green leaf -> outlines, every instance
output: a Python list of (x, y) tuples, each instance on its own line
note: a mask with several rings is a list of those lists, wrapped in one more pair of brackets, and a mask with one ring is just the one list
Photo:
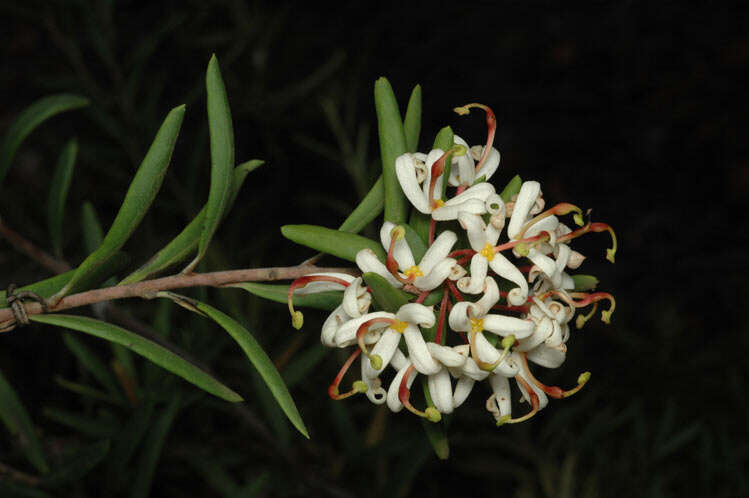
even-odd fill
[(346, 219), (337, 230), (353, 233), (357, 233), (378, 216), (382, 212), (384, 205), (384, 183), (383, 178), (381, 175), (371, 189), (357, 207)]
[(94, 206), (88, 201), (86, 201), (81, 208), (81, 222), (83, 237), (84, 249), (89, 253), (91, 253), (99, 247), (103, 239), (103, 230)]
[[(119, 271), (127, 265), (128, 259), (125, 254), (119, 252), (112, 258), (107, 265), (100, 266), (95, 272), (88, 275), (71, 288), (71, 292), (77, 292), (81, 290), (86, 289), (105, 280), (111, 275)], [(47, 279), (24, 286), (17, 289), (20, 291), (28, 290), (36, 293), (43, 297), (48, 298), (61, 289), (70, 279), (76, 270), (74, 269)], [(0, 307), (7, 307), (7, 303), (5, 299), (5, 291), (0, 291)]]
[(64, 343), (86, 370), (88, 370), (99, 383), (106, 388), (109, 393), (121, 397), (121, 392), (118, 388), (116, 379), (111, 371), (95, 352), (88, 348), (82, 340), (70, 333), (63, 333), (63, 339)]
[(97, 268), (107, 262), (124, 244), (143, 218), (159, 190), (168, 166), (184, 116), (185, 106), (181, 105), (173, 109), (166, 117), (131, 183), (116, 217), (98, 249), (89, 255), (80, 265), (70, 280), (52, 299), (63, 298), (75, 284)]
[(597, 286), (599, 281), (595, 276), (579, 274), (580, 275), (571, 275), (575, 285), (574, 290), (576, 291), (583, 291), (594, 290)]
[(137, 471), (134, 479), (134, 483), (131, 494), (131, 498), (147, 498), (149, 494), (156, 468), (164, 445), (167, 437), (182, 403), (179, 393), (161, 414), (151, 429), (147, 438), (142, 458), (139, 463)]
[(59, 158), (58, 162), (50, 187), (47, 204), (47, 222), (53, 248), (58, 257), (62, 255), (62, 228), (64, 216), (65, 203), (72, 178), (78, 149), (77, 141), (73, 138), (65, 146)]
[(415, 230), (408, 225), (402, 225), (405, 229), (405, 238), (414, 258), (415, 261), (420, 262), (427, 250), (427, 246), (425, 242)]
[[(191, 222), (170, 242), (141, 267), (121, 281), (118, 285), (123, 285), (138, 282), (157, 272), (161, 271), (186, 259), (198, 245), (202, 234), (207, 209), (205, 205)], [(228, 214), (228, 209), (234, 202), (240, 191), (245, 179), (249, 173), (265, 162), (260, 160), (251, 160), (237, 166), (234, 170), (232, 182), (232, 190), (226, 212), (223, 214)]]
[(363, 279), (369, 288), (377, 304), (385, 311), (394, 313), (398, 311), (400, 307), (409, 302), (413, 296), (399, 289), (394, 288), (386, 279), (378, 274), (371, 272), (363, 273)]
[(0, 419), (12, 434), (18, 437), (21, 448), (28, 459), (38, 471), (45, 473), (49, 470), (46, 462), (43, 448), (37, 436), (36, 431), (27, 411), (13, 388), (8, 382), (0, 370)]
[(405, 132), (397, 102), (391, 86), (386, 78), (380, 77), (375, 83), (374, 93), (375, 97), (375, 104), (378, 120), (379, 139), (383, 173), (385, 200), (385, 221), (390, 221), (396, 224), (401, 224), (406, 221), (407, 205), (405, 198), (395, 172), (395, 161), (397, 157), (407, 152)]
[(509, 202), (512, 196), (517, 194), (519, 192), (522, 185), (522, 181), (519, 175), (515, 175), (506, 186), (503, 190), (500, 196), (505, 203)]
[(33, 321), (66, 328), (95, 336), (124, 346), (154, 363), (208, 392), (227, 401), (234, 402), (242, 401), (241, 396), (207, 373), (160, 345), (145, 338), (115, 325), (87, 317), (59, 314), (52, 315), (33, 315), (28, 318)]
[(331, 349), (321, 344), (317, 344), (297, 355), (293, 361), (289, 362), (287, 366), (283, 369), (282, 376), (287, 386), (291, 388), (306, 378), (311, 371), (317, 366), (330, 351)]
[[(332, 311), (341, 304), (342, 300), (343, 292), (337, 291), (330, 291), (304, 295), (293, 295), (293, 302), (295, 306), (306, 307), (328, 311)], [(246, 282), (228, 285), (227, 287), (234, 287), (243, 289), (252, 294), (265, 299), (280, 303), (287, 304), (289, 285), (283, 284), (267, 284), (251, 282)]]
[(48, 119), (60, 113), (76, 109), (88, 105), (90, 100), (80, 96), (67, 94), (59, 94), (39, 99), (24, 110), (8, 130), (0, 147), (0, 186), (14, 157), (17, 150), (23, 141), (31, 132)]
[(431, 218), (430, 216), (422, 213), (415, 209), (412, 209), (410, 215), (408, 225), (418, 234), (424, 244), (427, 244), (429, 235), (430, 222)]
[(188, 273), (192, 271), (204, 255), (214, 234), (218, 227), (227, 208), (231, 195), (232, 168), (234, 167), (234, 135), (230, 110), (225, 87), (220, 71), (218, 60), (214, 53), (209, 62), (206, 74), (207, 107), (210, 141), (211, 163), (211, 175), (209, 195), (197, 255), (183, 272)]
[(204, 303), (169, 292), (161, 292), (158, 296), (167, 297), (176, 301), (191, 310), (210, 318), (223, 328), (240, 346), (252, 364), (261, 376), (281, 408), (291, 422), (308, 439), (309, 435), (295, 404), (279, 373), (268, 356), (249, 331), (235, 320), (222, 312)]
[(118, 405), (124, 405), (123, 400), (98, 389), (87, 385), (71, 381), (68, 380), (59, 376), (55, 376), (54, 381), (62, 388), (81, 396)]
[(445, 126), (440, 130), (435, 138), (432, 149), (440, 149), (446, 151), (451, 148), (454, 144), (454, 133), (450, 126)]
[(362, 249), (369, 248), (384, 262), (386, 256), (381, 244), (359, 235), (313, 225), (286, 225), (280, 228), (283, 235), (288, 239), (297, 243), (351, 262), (355, 262), (356, 254)]
[(117, 432), (119, 423), (116, 419), (110, 418), (95, 418), (71, 411), (54, 408), (44, 407), (43, 412), (45, 417), (75, 432), (96, 438), (108, 438), (112, 436)]
[(77, 451), (59, 467), (54, 470), (39, 481), (41, 486), (56, 489), (61, 485), (78, 481), (88, 474), (98, 465), (99, 465), (109, 452), (110, 444), (110, 440), (103, 440), (87, 446)]
[(404, 129), (406, 140), (406, 147), (408, 152), (416, 152), (418, 148), (418, 144), (421, 126), (422, 112), (422, 91), (421, 86), (417, 84), (414, 88), (409, 99), (404, 120)]
[[(428, 439), (439, 459), (446, 460), (449, 458), (449, 444), (445, 428), (443, 423), (434, 423), (422, 418), (422, 424)], [(427, 406), (434, 406), (432, 401), (430, 392), (425, 378), (423, 378), (422, 383)]]

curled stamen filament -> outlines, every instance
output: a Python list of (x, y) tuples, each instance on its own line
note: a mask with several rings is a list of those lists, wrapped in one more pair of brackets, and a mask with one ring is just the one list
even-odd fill
[(618, 247), (615, 233), (612, 227), (606, 223), (598, 222), (593, 223), (588, 223), (580, 228), (558, 238), (557, 241), (561, 243), (581, 236), (589, 232), (593, 232), (598, 233), (608, 231), (612, 239), (612, 247), (606, 250), (606, 259), (614, 264), (615, 259), (615, 255)]
[(527, 255), (528, 247), (523, 247), (529, 243), (542, 242), (549, 239), (549, 233), (544, 231), (538, 235), (524, 239), (514, 240), (494, 247), (494, 252), (500, 252), (505, 250), (512, 249), (519, 245), (518, 252), (522, 255)]
[(339, 386), (343, 377), (350, 367), (353, 362), (361, 352), (361, 350), (356, 349), (343, 365), (330, 386), (329, 385), (328, 392), (330, 397), (335, 400), (342, 400), (361, 392), (366, 392), (368, 388), (367, 384), (360, 380), (354, 382), (351, 390), (342, 394), (339, 393)]
[(539, 214), (525, 224), (521, 230), (514, 238), (519, 239), (534, 225), (544, 219), (552, 215), (565, 215), (571, 212), (575, 211), (574, 219), (575, 223), (579, 226), (583, 225), (582, 210), (578, 207), (569, 203), (560, 203)]
[(410, 284), (415, 278), (414, 274), (408, 277), (401, 276), (398, 263), (394, 255), (395, 244), (405, 236), (405, 229), (401, 226), (396, 226), (391, 232), (391, 239), (386, 260), (386, 267), (393, 277), (403, 284)]
[(475, 167), (475, 171), (478, 172), (488, 156), (494, 141), (497, 123), (496, 122), (496, 117), (492, 109), (485, 105), (478, 103), (472, 103), (459, 107), (454, 108), (454, 112), (460, 115), (465, 115), (469, 114), (471, 108), (480, 108), (486, 112), (486, 120), (488, 131), (486, 145), (479, 161)]
[[(605, 299), (610, 301), (610, 308), (601, 312), (601, 318), (604, 323), (610, 323), (610, 319), (615, 309), (616, 303), (615, 299), (610, 293), (602, 292), (591, 293), (579, 292), (568, 293), (556, 290), (551, 290), (544, 294), (547, 296), (553, 294), (559, 297), (568, 304), (576, 308), (581, 308)], [(586, 315), (584, 323), (590, 318)], [(580, 299), (576, 301), (572, 298)]]
[(463, 145), (457, 144), (452, 147), (445, 152), (443, 154), (432, 166), (429, 189), (429, 197), (428, 199), (433, 210), (444, 205), (444, 201), (435, 199), (434, 196), (434, 191), (436, 187), (438, 177), (444, 173), (446, 158), (451, 155), (462, 155), (466, 153), (466, 149)]
[(582, 329), (584, 325), (595, 313), (597, 309), (598, 304), (599, 303), (595, 302), (590, 312), (584, 315), (578, 315), (576, 319), (576, 325), (578, 329)]
[(408, 387), (408, 379), (415, 369), (414, 365), (410, 365), (407, 369), (401, 381), (398, 392), (399, 399), (403, 406), (416, 415), (427, 419), (433, 422), (439, 422), (441, 419), (441, 415), (435, 407), (431, 406), (427, 407), (423, 412), (417, 409), (409, 402), (410, 395), (410, 391)]
[(303, 313), (295, 310), (293, 302), (293, 292), (297, 289), (303, 287), (312, 282), (329, 282), (338, 284), (343, 286), (344, 288), (349, 286), (348, 282), (339, 278), (327, 275), (310, 275), (297, 278), (289, 287), (287, 296), (288, 304), (288, 308), (292, 318), (292, 324), (295, 329), (300, 329), (303, 324)]
[(576, 393), (587, 383), (591, 376), (590, 372), (584, 372), (579, 375), (578, 379), (578, 383), (573, 389), (565, 390), (557, 386), (548, 386), (542, 383), (537, 379), (535, 377), (530, 370), (527, 359), (527, 353), (522, 353), (525, 369), (531, 381), (539, 388), (548, 395), (556, 399), (560, 399), (570, 397)]
[(519, 375), (514, 376), (516, 380), (522, 387), (530, 397), (532, 408), (528, 413), (521, 417), (513, 419), (508, 415), (501, 417), (497, 421), (497, 426), (505, 424), (511, 424), (523, 422), (533, 417), (538, 412), (540, 403), (538, 396), (527, 382)]
[(371, 355), (367, 349), (364, 339), (371, 325), (375, 323), (387, 323), (391, 325), (395, 323), (395, 319), (384, 317), (371, 319), (361, 324), (357, 330), (356, 335), (357, 341), (361, 351), (366, 355), (370, 362), (373, 369), (378, 370), (382, 369), (382, 358), (378, 355)]

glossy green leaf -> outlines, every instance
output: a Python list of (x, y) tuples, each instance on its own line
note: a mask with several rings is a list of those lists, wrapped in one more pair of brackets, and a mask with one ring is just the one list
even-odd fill
[(87, 475), (102, 462), (108, 453), (110, 448), (110, 440), (102, 440), (78, 450), (68, 458), (57, 468), (42, 478), (40, 485), (47, 488), (58, 489), (61, 485), (78, 481)]
[[(161, 271), (186, 259), (195, 249), (198, 245), (202, 234), (207, 208), (205, 205), (191, 222), (173, 239), (141, 267), (121, 281), (118, 285), (123, 285), (138, 282), (153, 274)], [(249, 173), (265, 162), (260, 160), (252, 160), (235, 167), (233, 174), (230, 199), (225, 214), (234, 202), (240, 191), (245, 179)]]
[[(442, 460), (447, 460), (449, 457), (449, 443), (444, 425), (442, 422), (434, 423), (424, 419), (421, 420), (428, 439), (438, 458)], [(427, 405), (428, 406), (434, 406), (431, 397), (426, 378), (422, 378), (422, 384)]]
[(421, 86), (417, 84), (414, 88), (409, 99), (403, 125), (406, 139), (406, 144), (407, 152), (416, 152), (418, 148), (419, 137), (421, 128), (422, 110), (422, 91)]
[(96, 250), (102, 242), (104, 235), (102, 227), (95, 209), (92, 203), (86, 200), (81, 209), (81, 224), (82, 228), (84, 249), (89, 253), (91, 253)]
[(305, 437), (310, 438), (296, 406), (278, 371), (266, 353), (248, 330), (235, 320), (222, 312), (204, 303), (171, 293), (158, 293), (163, 297), (168, 297), (179, 302), (189, 309), (209, 317), (224, 329), (240, 346), (252, 364), (261, 376), (281, 408), (291, 422)]
[(143, 337), (115, 325), (87, 317), (59, 314), (51, 315), (33, 315), (28, 318), (36, 322), (62, 327), (81, 332), (124, 346), (154, 363), (208, 392), (227, 401), (236, 402), (242, 401), (241, 396), (201, 369), (160, 345)]
[(64, 217), (65, 203), (72, 178), (78, 149), (77, 141), (73, 138), (65, 146), (58, 160), (57, 166), (51, 183), (47, 203), (47, 220), (52, 246), (58, 257), (62, 255), (62, 230)]
[[(293, 302), (295, 306), (331, 311), (340, 305), (342, 301), (343, 292), (339, 291), (330, 291), (304, 295), (293, 295)], [(286, 304), (287, 302), (289, 285), (283, 284), (268, 284), (252, 282), (246, 282), (228, 285), (228, 287), (234, 287), (243, 289), (256, 296), (276, 302)]]
[(81, 264), (65, 287), (55, 295), (53, 299), (62, 298), (80, 280), (100, 266), (104, 264), (119, 250), (139, 224), (153, 201), (161, 185), (169, 163), (184, 116), (185, 106), (181, 105), (173, 109), (166, 117), (131, 183), (116, 217), (98, 249), (89, 255)]
[(193, 270), (204, 255), (214, 234), (218, 227), (227, 208), (231, 195), (232, 171), (234, 164), (234, 135), (230, 110), (225, 87), (221, 74), (218, 61), (214, 53), (210, 60), (206, 74), (207, 108), (210, 140), (211, 176), (209, 194), (197, 256), (185, 270), (186, 274)]
[(454, 133), (450, 126), (444, 126), (438, 133), (433, 143), (433, 149), (440, 149), (445, 151), (451, 148), (454, 144)]
[(427, 244), (428, 240), (431, 216), (422, 213), (415, 209), (412, 209), (410, 215), (408, 224), (419, 236), (422, 240), (424, 244)]
[(407, 203), (396, 175), (395, 168), (395, 161), (397, 157), (407, 152), (406, 140), (403, 123), (396, 99), (391, 86), (386, 78), (380, 77), (375, 83), (375, 105), (377, 114), (379, 138), (383, 174), (385, 201), (385, 220), (400, 224), (406, 222), (407, 208)]
[(425, 242), (415, 230), (408, 225), (402, 225), (405, 229), (405, 238), (416, 262), (420, 262), (428, 248)]
[(378, 274), (371, 272), (363, 273), (363, 280), (369, 288), (375, 300), (382, 310), (393, 313), (397, 312), (404, 304), (408, 303), (413, 296), (399, 289), (394, 288), (386, 279)]
[(12, 386), (8, 382), (0, 370), (0, 419), (10, 432), (19, 439), (20, 445), (27, 458), (39, 472), (47, 473), (48, 467), (45, 458), (44, 451), (33, 424), (29, 415)]
[(506, 186), (501, 193), (500, 196), (505, 203), (509, 202), (512, 196), (517, 194), (519, 192), (522, 185), (522, 181), (519, 175), (515, 175)]
[(81, 339), (70, 333), (63, 333), (63, 342), (85, 369), (89, 371), (99, 384), (106, 388), (109, 393), (115, 395), (120, 395), (121, 393), (117, 386), (117, 381), (113, 373), (94, 351), (91, 350)]
[(134, 482), (130, 497), (134, 498), (147, 498), (149, 495), (155, 471), (167, 437), (171, 429), (182, 403), (181, 398), (178, 393), (172, 400), (153, 425), (146, 440), (145, 447), (134, 478)]
[(17, 150), (23, 141), (31, 132), (48, 119), (60, 113), (76, 109), (88, 105), (90, 100), (80, 96), (67, 94), (61, 94), (41, 98), (26, 108), (9, 128), (0, 146), (0, 186), (14, 157)]
[(371, 189), (357, 207), (346, 219), (337, 230), (353, 233), (357, 233), (378, 216), (382, 212), (384, 205), (384, 183), (383, 178), (381, 175)]
[(282, 233), (287, 239), (297, 243), (351, 262), (355, 262), (356, 255), (361, 249), (370, 248), (381, 260), (385, 262), (385, 253), (380, 243), (358, 235), (313, 225), (286, 225), (280, 228)]
[[(111, 275), (121, 270), (127, 265), (128, 259), (126, 255), (120, 252), (111, 258), (107, 265), (100, 266), (96, 271), (88, 275), (71, 288), (71, 292), (78, 292), (84, 289), (87, 289), (105, 280)], [(43, 297), (48, 298), (61, 289), (70, 279), (76, 270), (69, 271), (44, 280), (20, 287), (19, 291), (26, 290), (34, 292)], [(0, 291), (0, 307), (7, 307), (7, 303), (5, 299), (5, 290)]]
[(597, 286), (599, 281), (595, 276), (589, 275), (571, 275), (575, 285), (574, 290), (577, 291), (585, 291), (594, 290)]

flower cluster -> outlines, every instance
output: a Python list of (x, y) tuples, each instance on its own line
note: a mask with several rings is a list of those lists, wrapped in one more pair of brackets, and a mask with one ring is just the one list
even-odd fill
[[(531, 364), (557, 369), (565, 360), (571, 325), (578, 308), (591, 307), (590, 313), (578, 315), (575, 324), (579, 329), (594, 313), (600, 300), (609, 300), (609, 309), (602, 311), (602, 320), (608, 324), (615, 302), (610, 293), (584, 292), (585, 280), (572, 277), (568, 271), (578, 268), (586, 257), (569, 247), (572, 240), (586, 233), (608, 231), (614, 243), (606, 255), (613, 262), (616, 246), (614, 232), (607, 224), (585, 221), (586, 213), (574, 205), (562, 202), (547, 209), (539, 182), (526, 181), (499, 194), (489, 181), (499, 168), (500, 154), (493, 146), (496, 123), (492, 109), (476, 103), (455, 109), (461, 115), (478, 106), (487, 113), (488, 135), (486, 144), (471, 147), (457, 135), (450, 149), (400, 155), (395, 162), (395, 172), (404, 194), (429, 228), (420, 241), (413, 227), (384, 222), (378, 235), (387, 256), (382, 260), (372, 249), (360, 249), (355, 260), (364, 277), (327, 273), (309, 275), (296, 280), (289, 288), (289, 305), (295, 327), (301, 327), (301, 313), (293, 308), (292, 296), (335, 290), (343, 291), (342, 301), (322, 325), (321, 341), (329, 347), (354, 349), (329, 388), (330, 397), (340, 400), (361, 392), (374, 404), (386, 403), (394, 413), (405, 409), (435, 422), (464, 403), (478, 381), (488, 381), (491, 391), (485, 406), (499, 425), (527, 420), (548, 404), (548, 398), (565, 398), (577, 392), (590, 378), (588, 371), (579, 376), (576, 387), (569, 389), (545, 385), (531, 372)], [(411, 401), (411, 386), (418, 375), (426, 377), (425, 410), (417, 409)], [(521, 399), (529, 403), (530, 410), (513, 419), (510, 379), (516, 382)], [(358, 358), (360, 367), (350, 390), (341, 393), (342, 378)], [(560, 219), (571, 214), (574, 229)], [(372, 281), (386, 284), (373, 287)]]

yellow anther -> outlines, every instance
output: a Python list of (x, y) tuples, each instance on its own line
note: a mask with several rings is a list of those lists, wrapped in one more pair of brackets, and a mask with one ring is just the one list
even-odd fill
[(399, 225), (400, 226), (395, 226), (391, 231), (391, 238), (396, 241), (399, 240), (403, 239), (405, 236), (405, 229), (404, 227)]
[(405, 270), (404, 273), (407, 277), (412, 278), (420, 277), (424, 275), (423, 273), (417, 265), (415, 265)]
[(433, 209), (436, 209), (444, 206), (445, 202), (443, 200), (439, 199), (435, 199), (433, 202)]
[(405, 330), (408, 325), (408, 322), (402, 321), (396, 319), (390, 326), (390, 328), (402, 334)]
[(576, 213), (573, 217), (573, 219), (576, 225), (581, 226), (585, 225), (584, 224), (584, 222), (582, 214), (578, 213)]
[(495, 255), (494, 248), (488, 241), (480, 252), (481, 255), (485, 257), (488, 261), (492, 261)]
[(528, 255), (529, 253), (529, 249), (526, 243), (520, 243), (515, 246), (515, 250), (520, 256), (524, 257)]
[(364, 382), (360, 380), (358, 380), (353, 383), (353, 389), (355, 392), (362, 393), (366, 393), (368, 390), (368, 385)]
[(509, 415), (506, 415), (499, 417), (496, 422), (496, 426), (498, 427), (503, 425), (508, 422), (511, 418), (511, 416)]
[(504, 350), (508, 350), (513, 346), (514, 346), (516, 339), (514, 335), (515, 334), (510, 334), (502, 339), (501, 344), (501, 345)]
[(588, 371), (585, 372), (581, 373), (578, 379), (578, 384), (583, 385), (588, 382), (592, 374)]
[(435, 423), (440, 421), (441, 419), (441, 415), (439, 411), (434, 407), (428, 407), (424, 412), (425, 417), (430, 421)]
[(291, 314), (292, 318), (292, 326), (296, 329), (298, 330), (302, 328), (304, 320), (303, 321), (303, 316), (302, 312), (298, 311), (295, 311)]
[(378, 370), (382, 369), (383, 361), (380, 355), (374, 354), (376, 355), (372, 355), (368, 358), (370, 359), (370, 364), (374, 370)]
[(475, 333), (482, 332), (484, 328), (484, 320), (482, 319), (476, 319), (472, 318), (468, 320), (470, 321), (471, 332)]

